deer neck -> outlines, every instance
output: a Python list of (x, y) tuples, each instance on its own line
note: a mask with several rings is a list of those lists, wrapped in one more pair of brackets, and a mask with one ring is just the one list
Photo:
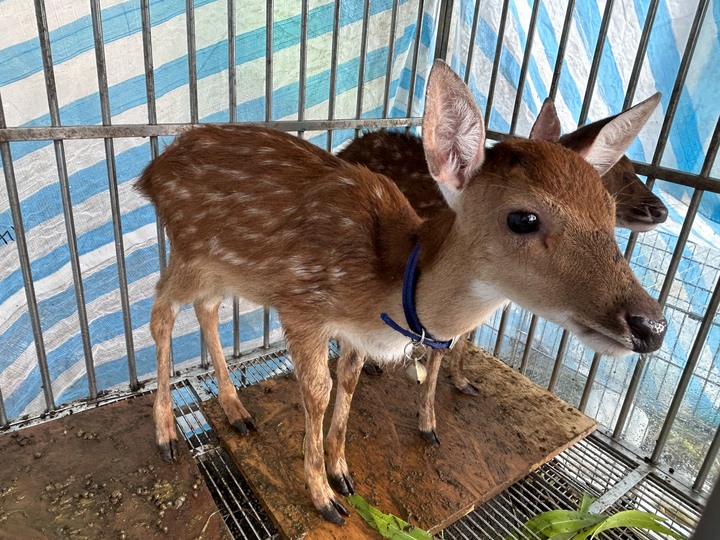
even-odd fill
[(476, 327), (508, 299), (494, 288), (487, 280), (477, 276), (475, 272), (468, 272), (467, 258), (469, 253), (477, 252), (477, 246), (473, 247), (474, 240), (463, 234), (452, 211), (424, 222), (417, 237), (423, 251), (419, 266), (420, 272), (415, 291), (415, 303), (419, 319), (425, 328), (437, 339), (448, 339), (467, 332)]

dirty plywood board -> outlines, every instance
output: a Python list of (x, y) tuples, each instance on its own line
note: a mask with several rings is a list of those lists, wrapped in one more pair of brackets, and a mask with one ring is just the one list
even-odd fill
[(172, 538), (213, 540), (231, 538), (184, 442), (179, 442), (180, 458), (173, 465), (163, 462), (155, 447), (152, 414), (153, 393), (140, 397), (100, 407), (0, 436), (0, 538), (45, 539), (50, 538), (97, 539), (129, 539)]
[[(592, 420), (499, 361), (473, 347), (468, 347), (465, 363), (467, 376), (479, 388), (479, 397), (462, 396), (454, 389), (444, 368), (439, 380), (436, 401), (437, 431), (442, 445), (429, 448), (418, 432), (417, 419), (422, 389), (404, 379), (400, 370), (387, 372), (379, 377), (362, 376), (354, 397), (348, 428), (346, 457), (359, 494), (382, 511), (396, 515), (423, 529), (437, 533), (591, 432), (596, 425)], [(342, 528), (324, 522), (315, 512), (304, 484), (301, 448), (304, 432), (304, 417), (297, 383), (288, 377), (240, 389), (239, 396), (258, 424), (259, 431), (243, 438), (227, 423), (215, 399), (203, 404), (205, 414), (278, 527), (286, 537), (320, 539), (373, 538), (375, 533), (354, 512)], [(329, 412), (326, 416), (326, 430), (329, 423)]]

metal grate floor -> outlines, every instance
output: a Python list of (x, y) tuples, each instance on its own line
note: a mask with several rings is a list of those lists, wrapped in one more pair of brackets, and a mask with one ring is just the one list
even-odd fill
[[(661, 478), (647, 465), (623, 455), (604, 442), (601, 435), (593, 435), (574, 446), (469, 514), (439, 534), (444, 539), (501, 539), (513, 534), (518, 540), (538, 538), (521, 525), (538, 513), (554, 509), (575, 509), (585, 492), (597, 498), (592, 510), (611, 512), (633, 508), (660, 514), (672, 530), (689, 537), (702, 512), (702, 504), (692, 499)], [(184, 377), (173, 385), (173, 394), (177, 423), (212, 493), (220, 512), (234, 537), (238, 539), (265, 539), (278, 537), (277, 532), (231, 459), (222, 448), (200, 410), (200, 402), (218, 395), (211, 370)], [(292, 363), (285, 349), (257, 352), (229, 363), (231, 376), (237, 386), (246, 386), (292, 371)], [(666, 537), (655, 533), (629, 532), (603, 532), (602, 538), (618, 540), (633, 539), (658, 540)], [(337, 350), (331, 344), (331, 356), (337, 355)]]

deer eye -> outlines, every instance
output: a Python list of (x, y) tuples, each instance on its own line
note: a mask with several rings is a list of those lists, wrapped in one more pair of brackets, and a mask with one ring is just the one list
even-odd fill
[(538, 216), (534, 213), (521, 211), (515, 211), (508, 214), (507, 221), (508, 226), (511, 231), (517, 234), (527, 234), (539, 231), (540, 223)]

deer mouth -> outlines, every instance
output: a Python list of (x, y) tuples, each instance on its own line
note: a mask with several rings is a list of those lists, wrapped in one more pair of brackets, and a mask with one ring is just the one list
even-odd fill
[(634, 344), (630, 338), (624, 335), (619, 335), (612, 333), (608, 330), (595, 328), (579, 322), (576, 320), (571, 320), (568, 325), (571, 329), (584, 344), (601, 354), (613, 356), (624, 356), (631, 353), (635, 350)]

